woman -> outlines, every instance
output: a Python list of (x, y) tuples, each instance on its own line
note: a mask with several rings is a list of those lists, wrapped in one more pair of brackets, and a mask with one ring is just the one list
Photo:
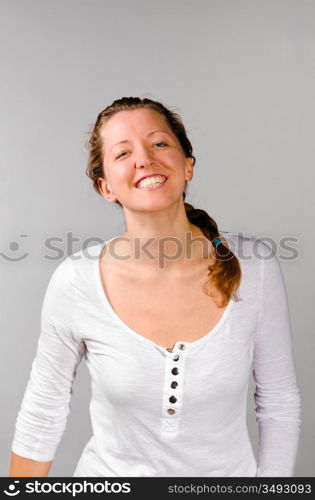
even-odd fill
[[(217, 223), (205, 213), (184, 202), (187, 183), (192, 180), (195, 160), (191, 145), (179, 116), (159, 103), (148, 99), (127, 97), (116, 101), (100, 113), (90, 137), (88, 174), (95, 188), (107, 201), (121, 206), (126, 220), (126, 232), (118, 237), (90, 247), (87, 255), (80, 251), (66, 258), (54, 272), (47, 289), (42, 309), (40, 337), (31, 375), (17, 420), (13, 442), (10, 476), (47, 476), (66, 423), (76, 369), (84, 354), (91, 377), (92, 391), (90, 408), (93, 434), (83, 451), (73, 476), (292, 476), (294, 471), (301, 420), (301, 399), (295, 373), (286, 289), (278, 259), (261, 240), (218, 230)], [(259, 456), (257, 462), (247, 433), (246, 418), (247, 390), (251, 368), (256, 382), (255, 412), (259, 427)], [(234, 246), (243, 250), (245, 259), (238, 259), (232, 250)]]

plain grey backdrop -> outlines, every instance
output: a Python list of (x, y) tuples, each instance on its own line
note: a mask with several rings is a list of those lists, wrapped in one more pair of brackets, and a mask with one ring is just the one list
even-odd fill
[[(193, 179), (188, 188), (187, 201), (208, 211), (222, 231), (238, 232), (271, 239), (279, 246), (282, 238), (293, 238), (296, 256), (282, 250), (278, 252), (288, 291), (298, 381), (303, 399), (303, 422), (295, 476), (314, 476), (314, 248), (314, 175), (315, 1), (305, 0), (158, 0), (1, 0), (0, 27), (1, 74), (0, 82), (1, 163), (1, 297), (1, 422), (0, 475), (7, 475), (15, 422), (27, 383), (39, 336), (40, 312), (45, 291), (53, 271), (66, 256), (83, 247), (122, 233), (125, 229), (122, 211), (95, 194), (85, 173), (87, 154), (85, 146), (87, 135), (99, 112), (114, 100), (123, 96), (149, 97), (161, 101), (182, 116), (197, 159)], [(89, 376), (83, 359), (75, 381), (67, 427), (56, 453), (50, 476), (71, 476), (84, 446), (91, 435), (89, 412)], [(248, 394), (248, 427), (254, 450), (257, 455), (257, 428), (254, 416), (254, 385), (251, 379)], [(47, 250), (48, 238), (56, 238), (59, 254)]]

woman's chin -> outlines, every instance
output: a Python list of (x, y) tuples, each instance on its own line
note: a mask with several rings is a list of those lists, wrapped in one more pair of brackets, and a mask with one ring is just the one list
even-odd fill
[(147, 197), (140, 200), (133, 198), (131, 203), (130, 199), (126, 202), (125, 207), (132, 211), (154, 211), (166, 209), (172, 206), (176, 201), (172, 196), (171, 198), (163, 196), (164, 197), (157, 197), (151, 198)]

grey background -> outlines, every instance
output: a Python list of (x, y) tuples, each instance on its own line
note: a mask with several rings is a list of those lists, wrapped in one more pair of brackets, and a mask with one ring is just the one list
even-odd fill
[[(194, 178), (189, 187), (187, 201), (208, 211), (223, 230), (271, 238), (277, 245), (284, 236), (294, 238), (298, 256), (284, 260), (278, 251), (288, 290), (297, 374), (303, 400), (303, 424), (295, 476), (314, 476), (314, 336), (313, 320), (314, 280), (314, 208), (312, 204), (314, 173), (315, 2), (303, 0), (160, 0), (156, 2), (133, 0), (1, 0), (0, 24), (1, 77), (0, 81), (1, 249), (1, 416), (0, 475), (7, 475), (15, 421), (26, 386), (37, 344), (42, 300), (52, 272), (67, 255), (89, 244), (121, 234), (125, 229), (121, 210), (96, 195), (85, 173), (87, 153), (85, 147), (87, 133), (100, 111), (115, 99), (132, 95), (160, 100), (182, 116), (197, 159)], [(83, 360), (78, 370), (67, 428), (58, 448), (50, 476), (71, 476), (84, 446), (91, 434), (88, 409), (90, 393), (88, 374)], [(248, 427), (257, 454), (257, 430), (254, 417), (253, 384), (251, 379), (248, 396)], [(59, 255), (45, 248), (45, 242), (51, 237), (58, 238)], [(78, 239), (71, 245), (70, 237)]]

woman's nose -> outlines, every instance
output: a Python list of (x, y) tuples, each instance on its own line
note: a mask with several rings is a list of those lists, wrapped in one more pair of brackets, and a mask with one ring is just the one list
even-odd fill
[(151, 164), (153, 160), (152, 154), (150, 150), (146, 148), (140, 148), (137, 153), (136, 151), (135, 158), (135, 167), (138, 168), (146, 167), (150, 165), (152, 165)]

